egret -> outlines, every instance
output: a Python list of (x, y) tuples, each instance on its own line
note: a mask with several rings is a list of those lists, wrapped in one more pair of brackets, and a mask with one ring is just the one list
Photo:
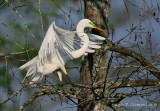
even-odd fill
[[(26, 69), (27, 71), (25, 78), (30, 76), (31, 77), (31, 81), (32, 83), (40, 81), (43, 77), (44, 76), (50, 74), (59, 69), (60, 69), (65, 73), (63, 74), (67, 74), (67, 72), (64, 66), (70, 60), (81, 57), (82, 55), (86, 55), (89, 53), (94, 53), (96, 48), (97, 49), (101, 48), (102, 47), (98, 44), (102, 44), (105, 39), (106, 38), (96, 35), (92, 34), (88, 34), (84, 32), (84, 28), (87, 27), (91, 28), (95, 28), (101, 31), (105, 32), (104, 30), (96, 26), (95, 25), (95, 24), (88, 19), (82, 19), (78, 24), (76, 30), (76, 31), (65, 30), (60, 28), (56, 26), (54, 20), (52, 23), (49, 28), (41, 45), (39, 50), (38, 55), (28, 62), (20, 67), (19, 69), (21, 70)], [(60, 80), (61, 82), (62, 80), (62, 75), (60, 71), (57, 71), (58, 76)]]

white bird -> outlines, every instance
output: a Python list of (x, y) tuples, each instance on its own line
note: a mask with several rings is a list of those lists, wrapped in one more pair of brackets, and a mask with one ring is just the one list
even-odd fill
[[(73, 59), (81, 57), (82, 55), (86, 55), (89, 53), (93, 53), (96, 51), (93, 49), (98, 49), (102, 47), (97, 44), (102, 44), (105, 39), (105, 38), (102, 37), (97, 35), (91, 34), (87, 34), (84, 32), (84, 28), (87, 27), (91, 28), (95, 28), (104, 32), (104, 30), (100, 28), (95, 26), (95, 24), (88, 19), (82, 19), (78, 24), (76, 30), (77, 31), (73, 31), (65, 30), (60, 28), (55, 25), (55, 22), (52, 22), (46, 34), (39, 51), (37, 56), (19, 68), (21, 70), (26, 69), (28, 70), (25, 78), (29, 76), (31, 76), (31, 83), (36, 82), (42, 79), (43, 77), (44, 76), (53, 73), (55, 70), (60, 69), (66, 74), (67, 74), (67, 72), (64, 66), (68, 61)], [(60, 80), (62, 81), (62, 75), (60, 71), (57, 72)]]

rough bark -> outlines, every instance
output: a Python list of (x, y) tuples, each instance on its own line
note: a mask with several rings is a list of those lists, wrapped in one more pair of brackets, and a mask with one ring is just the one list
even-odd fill
[[(94, 87), (99, 85), (100, 86), (104, 82), (106, 74), (106, 71), (105, 71), (101, 69), (97, 70), (96, 67), (107, 67), (108, 62), (107, 61), (107, 52), (104, 52), (103, 50), (106, 45), (107, 44), (103, 44), (101, 50), (97, 50), (95, 54), (89, 54), (87, 58), (85, 60), (82, 65), (81, 76), (81, 82), (83, 85), (92, 86)], [(110, 4), (111, 0), (84, 0), (85, 6), (85, 18), (88, 18), (98, 26), (101, 27), (107, 31), (108, 29), (107, 25), (108, 23), (108, 17), (110, 9)], [(85, 89), (81, 89), (81, 91), (80, 95), (83, 95), (83, 98), (86, 98), (86, 101), (85, 101), (79, 100), (79, 102), (78, 111), (105, 111), (106, 109), (106, 105), (101, 101), (87, 101), (88, 100), (92, 97), (96, 99), (98, 97), (103, 97), (101, 96), (103, 92), (101, 89), (95, 90), (87, 89), (83, 88)], [(108, 37), (108, 35), (93, 29), (92, 32), (92, 33), (103, 36)], [(98, 81), (103, 81), (101, 82)], [(95, 83), (100, 83), (98, 84)]]

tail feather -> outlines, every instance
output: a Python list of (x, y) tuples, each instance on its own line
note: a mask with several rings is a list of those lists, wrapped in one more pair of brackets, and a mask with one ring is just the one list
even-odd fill
[(20, 70), (27, 69), (30, 67), (34, 66), (35, 64), (36, 66), (37, 57), (34, 58), (25, 64), (23, 65), (19, 68)]
[(39, 72), (37, 72), (37, 57), (34, 58), (25, 64), (20, 67), (19, 70), (27, 69), (28, 70), (25, 78), (24, 79), (29, 76), (33, 76), (31, 78), (31, 80), (30, 84), (36, 83), (37, 82), (43, 78), (42, 74)]
[(29, 67), (29, 68), (26, 75), (27, 77), (33, 75), (36, 71), (36, 67)]
[(43, 75), (39, 73), (35, 75), (32, 75), (32, 79), (30, 83), (31, 84), (36, 83), (41, 80), (42, 80), (43, 76)]

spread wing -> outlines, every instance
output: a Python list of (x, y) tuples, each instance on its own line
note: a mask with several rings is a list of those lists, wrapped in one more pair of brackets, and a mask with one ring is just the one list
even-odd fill
[[(43, 64), (55, 62), (53, 63), (57, 65), (57, 68), (61, 66), (64, 66), (66, 62), (75, 58), (77, 58), (83, 55), (87, 55), (88, 53), (92, 53), (96, 51), (93, 49), (97, 49), (102, 48), (97, 44), (101, 44), (105, 39), (102, 37), (92, 34), (82, 34), (82, 36), (78, 36), (76, 32), (74, 31), (65, 30), (60, 28), (55, 25), (55, 22), (53, 22), (49, 28), (43, 41), (38, 54), (37, 65), (38, 70), (39, 72), (43, 72), (43, 66), (45, 65)], [(52, 59), (52, 58), (55, 58), (53, 62)]]
[(98, 35), (92, 34), (87, 34), (89, 38), (89, 44), (88, 48), (84, 54), (84, 55), (88, 55), (88, 53), (94, 53), (95, 51), (95, 49), (100, 49), (101, 48), (100, 44), (102, 44), (105, 39), (104, 37)]
[(75, 33), (77, 32), (62, 29), (56, 26), (54, 21), (49, 28), (43, 41), (38, 54), (38, 59), (37, 63), (38, 69), (40, 72), (43, 72), (43, 65), (47, 63), (52, 62), (52, 60), (50, 60), (54, 57), (57, 57), (63, 66), (68, 60), (70, 60), (74, 58), (73, 53), (80, 49), (84, 44), (84, 42), (83, 37), (77, 37), (79, 36)]
[[(66, 62), (75, 58), (77, 58), (83, 55), (87, 55), (89, 53), (93, 53), (95, 48), (96, 49), (101, 48), (98, 44), (102, 44), (103, 40), (105, 40), (104, 38), (96, 35), (90, 34), (81, 33), (81, 36), (78, 36), (76, 32), (74, 31), (65, 30), (60, 28), (55, 25), (55, 22), (53, 22), (50, 26), (42, 43), (39, 51), (37, 56), (33, 59), (20, 67), (19, 69), (28, 69), (26, 77), (32, 75), (33, 77), (32, 76), (34, 82), (39, 80), (42, 79), (43, 75), (51, 73), (57, 69), (59, 68), (63, 69), (64, 68), (60, 66), (64, 66)], [(58, 74), (60, 78), (61, 78), (60, 74)]]

